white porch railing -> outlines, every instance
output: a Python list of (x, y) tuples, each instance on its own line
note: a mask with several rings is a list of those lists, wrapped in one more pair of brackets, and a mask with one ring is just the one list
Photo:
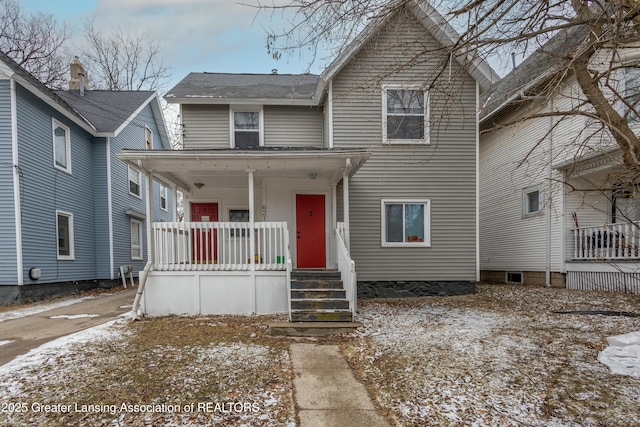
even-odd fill
[(640, 259), (640, 223), (622, 223), (620, 224), (611, 224), (602, 226), (582, 227), (574, 230), (574, 260), (611, 260)]
[[(255, 222), (252, 234), (250, 223), (228, 222), (159, 222), (152, 225), (154, 236), (154, 270), (159, 271), (251, 271), (252, 263), (256, 271), (269, 271), (286, 270), (288, 243), (286, 222)], [(255, 246), (255, 254), (250, 253), (250, 239), (253, 235)]]
[(346, 228), (344, 223), (338, 223), (336, 229), (337, 257), (338, 266), (345, 289), (351, 313), (355, 316), (357, 308), (357, 280), (356, 276), (355, 263), (351, 258), (345, 242), (345, 236), (348, 236), (348, 231)]

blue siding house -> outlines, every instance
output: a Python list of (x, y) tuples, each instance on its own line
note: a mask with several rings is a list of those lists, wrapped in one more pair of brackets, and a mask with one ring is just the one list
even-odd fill
[[(77, 58), (71, 66), (70, 91), (51, 91), (4, 54), (0, 52), (0, 304), (33, 300), (101, 286), (112, 286), (120, 281), (120, 265), (132, 265), (135, 271), (143, 270), (148, 252), (144, 244), (147, 231), (145, 187), (141, 172), (117, 159), (116, 155), (124, 149), (171, 149), (157, 94), (152, 91), (94, 91), (88, 89), (86, 74)], [(175, 191), (153, 180), (154, 221), (175, 221)]]

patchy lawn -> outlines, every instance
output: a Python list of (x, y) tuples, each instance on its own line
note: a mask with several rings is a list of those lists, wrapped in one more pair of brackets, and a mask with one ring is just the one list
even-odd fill
[(288, 340), (268, 337), (263, 322), (274, 317), (209, 317), (197, 318), (170, 317), (136, 322), (123, 322), (94, 330), (87, 338), (74, 343), (63, 343), (64, 351), (60, 347), (46, 348), (36, 356), (0, 368), (0, 388), (3, 392), (0, 424), (22, 426), (104, 426), (137, 425), (170, 426), (199, 425), (294, 426), (295, 420), (292, 393), (292, 373), (288, 350)]
[(476, 295), (381, 302), (365, 302), (360, 305), (359, 319), (366, 326), (356, 332), (354, 341), (343, 346), (344, 354), (382, 410), (400, 426), (442, 425), (477, 426), (495, 425), (500, 426), (621, 426), (640, 425), (640, 379), (610, 375), (607, 367), (597, 361), (598, 352), (607, 346), (605, 337), (640, 330), (640, 317), (567, 314), (557, 314), (552, 312), (574, 310), (640, 312), (640, 296), (524, 287), (481, 285)]
[[(368, 302), (361, 302), (358, 318), (365, 326), (349, 336), (316, 340), (340, 345), (359, 379), (366, 385), (376, 403), (395, 425), (404, 426), (618, 426), (640, 425), (640, 380), (610, 375), (607, 367), (597, 361), (598, 352), (606, 346), (605, 337), (640, 330), (640, 317), (567, 314), (552, 313), (572, 310), (640, 312), (640, 296), (526, 287), (482, 285), (476, 295)], [(288, 349), (291, 339), (267, 336), (266, 322), (283, 318), (274, 316), (237, 317), (213, 316), (196, 318), (171, 317), (134, 322), (122, 320), (57, 341), (0, 368), (0, 425), (21, 426), (212, 426), (294, 426), (296, 422), (292, 372)]]

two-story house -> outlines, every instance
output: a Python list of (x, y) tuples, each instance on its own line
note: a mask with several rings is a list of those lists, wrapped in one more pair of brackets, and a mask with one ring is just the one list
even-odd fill
[[(480, 222), (481, 238), (480, 261), (483, 281), (505, 282), (640, 293), (640, 229), (640, 199), (637, 186), (622, 180), (623, 165), (621, 151), (607, 130), (588, 116), (588, 104), (569, 66), (573, 55), (588, 34), (589, 28), (575, 27), (558, 34), (482, 96), (487, 102), (481, 117), (480, 158)], [(640, 87), (640, 44), (631, 42), (614, 51), (604, 48), (593, 57), (590, 66), (594, 70), (615, 70), (601, 86), (605, 94), (622, 114), (626, 115), (631, 128), (638, 134), (640, 126), (637, 115), (628, 112), (628, 105), (637, 105)], [(586, 114), (571, 113), (584, 110)]]
[[(115, 156), (124, 148), (157, 149), (170, 148), (158, 97), (154, 91), (120, 92), (94, 91), (87, 88), (86, 73), (77, 59), (72, 63), (71, 90), (51, 91), (4, 54), (0, 54), (0, 304), (38, 299), (116, 283), (123, 265), (132, 266), (136, 271), (144, 268), (147, 250), (144, 237), (146, 233), (146, 188), (140, 171), (121, 162)], [(154, 181), (155, 198), (153, 204), (156, 219), (174, 221), (175, 197), (171, 188)]]
[[(294, 320), (351, 320), (358, 296), (442, 295), (474, 292), (478, 271), (478, 155), (478, 93), (497, 79), (491, 68), (476, 58), (451, 55), (448, 49), (457, 37), (451, 27), (425, 1), (410, 2), (396, 13), (374, 21), (319, 75), (191, 73), (166, 94), (165, 99), (180, 106), (184, 146), (180, 151), (128, 150), (118, 157), (141, 167), (149, 176), (175, 183), (185, 193), (185, 224), (154, 224), (153, 248), (141, 305), (145, 313), (154, 315), (173, 313), (266, 313), (289, 312)], [(326, 292), (325, 317), (308, 315), (299, 283), (304, 274), (315, 274), (336, 269), (344, 287)]]

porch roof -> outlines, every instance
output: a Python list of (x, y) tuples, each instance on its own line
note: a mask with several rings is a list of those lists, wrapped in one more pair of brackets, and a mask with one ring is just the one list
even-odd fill
[(249, 149), (168, 150), (125, 150), (116, 156), (134, 167), (150, 172), (157, 178), (168, 184), (173, 184), (187, 191), (191, 191), (196, 184), (224, 186), (244, 185), (247, 171), (253, 171), (256, 178), (322, 179), (332, 184), (339, 182), (345, 174), (352, 177), (371, 155), (371, 151), (367, 149), (282, 148), (278, 147), (261, 147)]

